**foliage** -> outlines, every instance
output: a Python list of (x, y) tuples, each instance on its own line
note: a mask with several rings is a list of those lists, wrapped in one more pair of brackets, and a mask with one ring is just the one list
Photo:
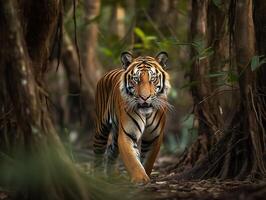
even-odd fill
[(149, 49), (153, 48), (153, 42), (157, 39), (156, 36), (151, 35), (147, 35), (140, 29), (142, 28), (136, 27), (134, 30), (135, 34), (141, 39), (141, 43), (138, 43), (134, 44), (134, 48), (140, 48), (145, 50), (149, 50)]
[(196, 50), (197, 54), (195, 58), (195, 59), (199, 60), (199, 61), (209, 57), (213, 54), (213, 50), (211, 46), (207, 47), (205, 47), (205, 41), (203, 40), (197, 40), (199, 41), (195, 41), (191, 43), (192, 47)]
[(251, 60), (251, 70), (254, 71), (256, 70), (261, 66), (266, 63), (266, 59), (264, 55), (259, 56), (255, 55), (257, 56), (253, 56)]

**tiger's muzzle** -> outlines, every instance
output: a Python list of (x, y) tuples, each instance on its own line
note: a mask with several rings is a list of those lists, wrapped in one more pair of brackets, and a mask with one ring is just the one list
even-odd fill
[(151, 99), (149, 98), (146, 100), (144, 100), (140, 98), (139, 99), (137, 106), (138, 110), (143, 114), (145, 115), (146, 114), (151, 114), (149, 113), (153, 112), (153, 107), (151, 101)]

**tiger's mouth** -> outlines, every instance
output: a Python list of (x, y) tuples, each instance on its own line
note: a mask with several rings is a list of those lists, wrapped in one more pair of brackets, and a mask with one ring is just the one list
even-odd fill
[(147, 102), (140, 104), (139, 102), (138, 104), (138, 108), (146, 109), (154, 107), (151, 105), (153, 104), (145, 103)]
[(140, 104), (140, 102), (137, 107), (138, 107), (138, 111), (143, 115), (147, 115), (152, 113), (154, 109), (153, 108), (152, 104), (149, 104), (145, 102), (145, 103)]

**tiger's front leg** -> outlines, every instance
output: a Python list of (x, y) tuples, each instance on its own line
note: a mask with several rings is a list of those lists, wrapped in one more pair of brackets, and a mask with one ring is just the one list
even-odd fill
[[(159, 152), (162, 141), (163, 135), (163, 133), (160, 134), (160, 135), (150, 141), (149, 140), (147, 141), (144, 140), (143, 139), (141, 147), (142, 146), (141, 155), (143, 160), (142, 161), (144, 167), (147, 174), (148, 175), (150, 176), (151, 173), (153, 168), (154, 163)], [(143, 149), (145, 145), (146, 147), (147, 149), (148, 147), (148, 152), (144, 152)], [(147, 144), (149, 147), (146, 146)]]
[(160, 148), (163, 138), (163, 132), (165, 124), (165, 114), (163, 113), (162, 112), (161, 116), (154, 120), (154, 125), (150, 127), (147, 133), (148, 134), (143, 135), (141, 146), (141, 157), (143, 165), (148, 176), (149, 174), (149, 177), (151, 173), (153, 168), (154, 163), (159, 152)]
[(127, 170), (131, 177), (131, 181), (135, 183), (146, 183), (150, 180), (147, 174), (146, 173), (144, 168), (141, 163), (139, 159), (139, 152), (137, 146), (138, 141), (140, 137), (138, 137), (133, 133), (129, 133), (124, 130), (123, 126), (122, 125), (119, 132), (118, 141), (118, 145), (120, 154)]

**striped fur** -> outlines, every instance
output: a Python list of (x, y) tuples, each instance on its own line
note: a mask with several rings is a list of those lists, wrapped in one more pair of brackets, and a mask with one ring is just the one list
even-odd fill
[[(106, 74), (97, 84), (96, 97), (96, 113), (97, 117), (96, 124), (96, 132), (94, 140), (95, 166), (99, 168), (103, 168), (103, 156), (107, 149), (107, 173), (112, 172), (119, 153), (120, 153), (127, 170), (129, 173), (133, 182), (148, 182), (150, 174), (161, 144), (165, 122), (165, 113), (169, 106), (167, 102), (167, 95), (170, 88), (169, 76), (163, 67), (165, 63), (159, 62), (163, 60), (158, 56), (154, 58), (148, 56), (131, 59), (129, 54), (125, 63), (124, 69), (115, 69)], [(112, 137), (112, 142), (107, 146), (108, 139), (110, 132)]]

